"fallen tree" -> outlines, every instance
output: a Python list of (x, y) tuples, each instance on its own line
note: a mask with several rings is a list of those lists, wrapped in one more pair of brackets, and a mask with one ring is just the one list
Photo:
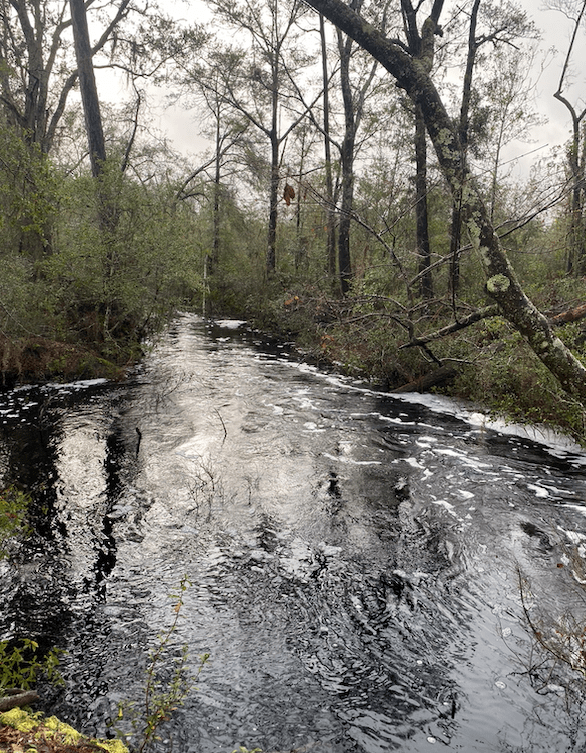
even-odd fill
[[(430, 333), (413, 339), (398, 348), (401, 349), (420, 346), (462, 330), (482, 320), (497, 316), (501, 313), (499, 306), (494, 304), (475, 311), (463, 318)], [(557, 327), (586, 318), (586, 303), (560, 313), (548, 319), (551, 326)]]
[(455, 127), (428, 72), (434, 52), (434, 37), (439, 31), (438, 21), (445, 0), (435, 0), (430, 14), (422, 28), (423, 53), (414, 58), (399, 42), (388, 38), (340, 0), (306, 0), (307, 4), (323, 15), (366, 50), (394, 77), (396, 84), (406, 92), (414, 104), (421, 108), (428, 134), (436, 152), (441, 170), (454, 196), (460, 198), (463, 223), (486, 274), (485, 291), (498, 306), (501, 313), (521, 334), (538, 357), (558, 380), (564, 390), (582, 401), (586, 401), (586, 368), (555, 334), (554, 328), (546, 316), (538, 310), (525, 293), (502, 245), (478, 191)]

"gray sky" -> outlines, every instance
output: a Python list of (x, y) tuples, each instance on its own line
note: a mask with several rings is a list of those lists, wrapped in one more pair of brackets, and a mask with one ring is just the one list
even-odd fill
[[(546, 123), (532, 130), (530, 143), (514, 142), (507, 147), (505, 153), (507, 159), (516, 159), (516, 171), (525, 175), (537, 157), (546, 157), (553, 147), (563, 145), (570, 135), (571, 123), (567, 109), (553, 97), (557, 87), (573, 23), (557, 11), (543, 9), (544, 0), (517, 0), (533, 19), (543, 35), (536, 63), (540, 63), (546, 51), (548, 64), (539, 79), (535, 92), (537, 113), (547, 119)], [(205, 148), (206, 142), (198, 136), (198, 125), (194, 121), (193, 115), (180, 107), (169, 107), (155, 116), (155, 125), (159, 127), (180, 151), (193, 154)], [(573, 86), (568, 91), (569, 99), (579, 111), (586, 101), (586, 55), (585, 32), (580, 30), (575, 48), (573, 71)], [(179, 17), (202, 21), (209, 13), (203, 0), (166, 0), (165, 8)], [(535, 70), (535, 78), (539, 71)]]
[[(548, 123), (535, 129), (532, 136), (536, 143), (525, 145), (518, 144), (513, 146), (519, 155), (527, 149), (550, 146), (563, 145), (571, 134), (571, 121), (566, 107), (553, 97), (558, 85), (573, 26), (559, 11), (543, 10), (544, 3), (537, 0), (520, 0), (520, 3), (534, 20), (543, 37), (540, 47), (542, 54), (549, 50), (555, 50), (548, 58), (549, 64), (540, 77), (536, 91), (537, 98), (536, 102), (539, 113), (547, 118)], [(579, 32), (574, 46), (571, 82), (572, 86), (567, 90), (568, 98), (578, 112), (586, 105), (586, 37), (583, 26)], [(522, 162), (527, 163), (534, 159), (536, 155), (530, 155)], [(548, 149), (542, 148), (537, 154), (545, 153)]]

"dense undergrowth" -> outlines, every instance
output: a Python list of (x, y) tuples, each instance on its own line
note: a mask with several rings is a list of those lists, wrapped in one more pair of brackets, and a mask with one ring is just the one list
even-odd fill
[[(346, 297), (339, 296), (337, 276), (327, 269), (323, 207), (307, 193), (295, 208), (283, 205), (278, 229), (276, 268), (267, 276), (264, 216), (227, 190), (220, 192), (217, 217), (215, 186), (202, 184), (199, 203), (182, 202), (172, 180), (151, 184), (122, 174), (115, 154), (108, 162), (98, 182), (82, 171), (59, 168), (34, 149), (24, 150), (22, 141), (9, 129), (0, 128), (0, 155), (11, 169), (0, 170), (0, 386), (8, 388), (18, 383), (102, 377), (117, 379), (144, 354), (144, 347), (180, 309), (244, 318), (264, 333), (293, 342), (308, 357), (325, 366), (368, 379), (385, 389), (430, 389), (470, 401), (512, 420), (555, 426), (582, 442), (586, 441), (584, 406), (567, 395), (506, 320), (495, 315), (453, 334), (414, 347), (413, 342), (488, 304), (480, 262), (471, 252), (461, 253), (457, 294), (452, 296), (449, 259), (449, 197), (438, 188), (435, 195), (433, 298), (426, 298), (416, 283), (419, 260), (413, 249), (413, 216), (407, 212), (394, 226), (394, 247), (358, 222), (352, 226), (353, 281)], [(566, 274), (568, 218), (561, 210), (558, 218), (548, 224), (531, 220), (507, 236), (509, 258), (531, 300), (550, 318), (584, 302), (584, 278)], [(356, 216), (370, 217), (371, 225), (388, 204), (388, 196), (362, 184)], [(557, 328), (560, 336), (579, 358), (586, 358), (586, 327), (583, 320)], [(432, 375), (428, 385), (417, 381)]]
[[(203, 312), (210, 316), (233, 315), (282, 340), (289, 340), (315, 362), (370, 380), (385, 389), (429, 389), (468, 400), (512, 420), (554, 426), (582, 442), (586, 441), (584, 406), (567, 395), (507, 321), (495, 315), (450, 335), (413, 347), (413, 342), (488, 304), (478, 258), (462, 255), (458, 295), (452, 297), (445, 254), (434, 275), (434, 299), (425, 299), (415, 283), (417, 259), (409, 250), (410, 225), (403, 228), (402, 258), (393, 255), (357, 224), (353, 229), (354, 275), (350, 292), (341, 298), (333, 275), (325, 272), (323, 208), (310, 202), (297, 218), (284, 216), (279, 231), (277, 270), (267, 278), (263, 217), (236, 204), (233, 197), (223, 195), (220, 228), (212, 222), (210, 202), (197, 209), (179, 200), (171, 184), (150, 187), (121, 175), (114, 161), (105, 169), (99, 184), (85, 174), (66, 176), (33, 152), (27, 163), (15, 162), (16, 177), (29, 179), (26, 197), (0, 181), (4, 220), (0, 225), (0, 383), (7, 388), (18, 383), (100, 377), (117, 379), (144, 354), (144, 343), (157, 334), (179, 308)], [(549, 227), (531, 222), (508, 239), (510, 260), (534, 303), (550, 318), (584, 302), (584, 278), (565, 274), (563, 242), (567, 223), (563, 217)], [(560, 337), (579, 358), (586, 358), (586, 319), (557, 328)], [(446, 222), (436, 228), (436, 243), (440, 252), (450, 234)], [(104, 195), (111, 204), (108, 222), (102, 221)], [(432, 375), (428, 384), (417, 382)]]
[[(373, 306), (368, 297), (358, 296), (339, 299), (315, 288), (298, 286), (288, 288), (275, 284), (241, 300), (234, 294), (230, 300), (211, 301), (210, 317), (229, 315), (247, 319), (253, 327), (281, 341), (292, 342), (304, 357), (322, 366), (368, 380), (383, 390), (430, 391), (467, 400), (496, 415), (515, 422), (547, 425), (568, 434), (581, 443), (586, 443), (586, 412), (581, 402), (569, 396), (507, 321), (499, 316), (484, 319), (468, 328), (420, 347), (406, 347), (409, 340), (406, 330), (383, 305)], [(90, 341), (70, 335), (67, 342), (50, 336), (26, 335), (10, 338), (0, 333), (1, 384), (6, 388), (18, 383), (103, 377), (114, 380), (123, 378), (127, 368), (142, 358), (144, 341), (138, 336), (117, 341), (96, 337)], [(578, 357), (586, 361), (586, 319), (559, 327), (557, 333)], [(553, 315), (579, 302), (579, 290), (566, 290), (566, 299), (556, 296), (556, 305), (547, 306), (547, 300), (539, 303)], [(432, 332), (450, 322), (450, 316), (430, 318), (424, 325)], [(173, 315), (170, 309), (152, 328), (150, 335)], [(419, 381), (427, 376), (431, 382), (426, 386)], [(184, 308), (194, 308), (193, 298)]]

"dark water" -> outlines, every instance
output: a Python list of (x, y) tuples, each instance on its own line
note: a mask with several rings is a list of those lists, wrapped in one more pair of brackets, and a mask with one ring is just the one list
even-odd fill
[(63, 661), (65, 687), (53, 695), (51, 709), (89, 733), (104, 736), (119, 699), (140, 702), (147, 655), (172, 617), (170, 595), (185, 574), (190, 579), (174, 650), (188, 643), (193, 668), (204, 651), (212, 655), (194, 690), (164, 729), (159, 750), (230, 753), (239, 744), (271, 751), (311, 750), (320, 753), (427, 751), (435, 746), (461, 751), (584, 751), (586, 746), (579, 706), (566, 698), (554, 674), (540, 684), (526, 672), (535, 657), (522, 618), (518, 568), (530, 581), (534, 601), (555, 614), (584, 607), (563, 550), (586, 542), (586, 456), (551, 440), (535, 441), (486, 427), (481, 418), (448, 401), (417, 396), (391, 397), (324, 374), (252, 342), (245, 332), (186, 316), (179, 320), (130, 384), (89, 383), (13, 391), (0, 402), (0, 482), (21, 482), (33, 491), (36, 532), (0, 566), (0, 627), (4, 635), (27, 634), (68, 649)]

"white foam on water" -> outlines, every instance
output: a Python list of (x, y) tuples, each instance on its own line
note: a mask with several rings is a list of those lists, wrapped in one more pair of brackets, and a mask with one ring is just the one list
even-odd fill
[(527, 488), (532, 491), (534, 491), (536, 496), (540, 498), (548, 498), (550, 495), (546, 489), (541, 486), (534, 484), (527, 484)]
[(359, 466), (363, 466), (382, 465), (382, 461), (363, 461), (355, 460), (351, 458), (342, 456), (335, 456), (328, 453), (324, 453), (323, 456), (331, 460), (343, 463), (346, 463)]
[(223, 319), (225, 320), (219, 320), (215, 321), (215, 324), (220, 327), (228, 329), (237, 329), (247, 324), (247, 321), (242, 320)]

